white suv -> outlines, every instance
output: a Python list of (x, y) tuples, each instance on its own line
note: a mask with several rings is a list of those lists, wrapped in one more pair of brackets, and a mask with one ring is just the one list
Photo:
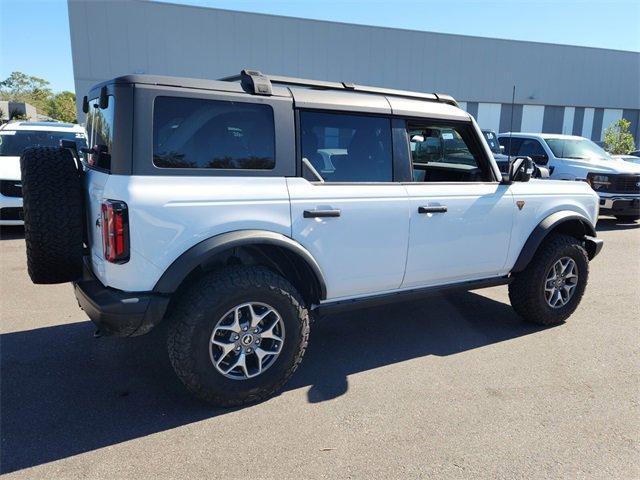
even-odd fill
[(499, 135), (499, 141), (511, 156), (528, 155), (538, 164), (548, 168), (551, 179), (566, 180), (583, 180), (589, 183), (600, 197), (600, 210), (602, 214), (613, 215), (623, 221), (632, 221), (640, 219), (640, 165), (613, 157), (593, 142), (583, 137), (557, 134), (503, 133)]
[(594, 229), (598, 211), (598, 196), (583, 182), (529, 181), (534, 167), (530, 158), (516, 158), (508, 175), (502, 176), (476, 123), (451, 97), (320, 81), (262, 75), (252, 70), (221, 81), (135, 75), (117, 78), (94, 87), (84, 100), (90, 144), (80, 157), (72, 149), (29, 149), (22, 156), (28, 269), (34, 283), (74, 282), (77, 301), (103, 334), (126, 336), (143, 334), (162, 321), (168, 323), (168, 353), (178, 377), (196, 396), (217, 405), (238, 405), (261, 400), (278, 391), (299, 364), (308, 344), (310, 317), (352, 308), (426, 297), (430, 293), (508, 284), (512, 306), (526, 320), (546, 325), (563, 323), (577, 307), (587, 285), (589, 262), (603, 246)]
[(22, 192), (20, 169), (20, 156), (25, 148), (39, 146), (45, 147), (50, 146), (59, 148), (61, 140), (69, 140), (77, 143), (80, 148), (85, 146), (85, 131), (83, 126), (71, 124), (54, 122), (33, 122), (21, 121), (6, 124), (0, 128), (0, 225), (23, 225)]

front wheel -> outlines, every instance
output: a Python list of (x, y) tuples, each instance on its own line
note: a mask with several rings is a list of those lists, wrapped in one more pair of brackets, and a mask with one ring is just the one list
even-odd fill
[(588, 282), (589, 266), (587, 252), (579, 240), (570, 236), (553, 234), (545, 240), (526, 269), (516, 274), (509, 286), (509, 296), (512, 306), (521, 317), (530, 322), (543, 325), (556, 325), (564, 322), (575, 310), (580, 302)]
[(216, 406), (229, 407), (258, 402), (276, 393), (287, 381), (299, 365), (307, 346), (309, 331), (309, 316), (301, 298), (293, 286), (282, 277), (263, 267), (233, 267), (208, 274), (194, 281), (181, 295), (169, 314), (168, 350), (171, 362), (179, 378), (195, 396)]

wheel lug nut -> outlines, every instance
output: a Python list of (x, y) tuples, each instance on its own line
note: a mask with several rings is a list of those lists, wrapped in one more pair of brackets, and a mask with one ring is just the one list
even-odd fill
[(258, 344), (260, 344), (261, 340), (259, 339), (257, 339), (255, 343)]
[(239, 335), (237, 334), (234, 335), (234, 340), (238, 340), (239, 339)]
[(259, 328), (255, 328), (254, 331), (254, 333), (259, 333), (260, 331), (260, 329)]
[(251, 353), (252, 351), (252, 349), (251, 348), (247, 348), (246, 351), (246, 353)]
[(240, 351), (241, 349), (240, 345), (239, 347), (238, 345), (236, 348), (235, 346), (235, 351)]
[(244, 327), (243, 326), (242, 331), (247, 331), (248, 329), (248, 327)]

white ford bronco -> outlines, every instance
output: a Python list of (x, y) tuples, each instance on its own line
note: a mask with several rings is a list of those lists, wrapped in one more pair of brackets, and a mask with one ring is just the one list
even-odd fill
[(89, 142), (80, 152), (67, 142), (60, 148), (26, 149), (21, 159), (29, 275), (35, 283), (73, 282), (77, 301), (103, 334), (126, 336), (145, 334), (161, 322), (168, 323), (168, 354), (179, 378), (194, 395), (218, 406), (232, 406), (258, 401), (276, 393), (294, 372), (308, 345), (310, 317), (346, 309), (419, 298), (435, 292), (508, 284), (511, 303), (524, 320), (546, 325), (561, 324), (577, 308), (587, 284), (589, 262), (603, 246), (594, 229), (598, 213), (598, 195), (584, 182), (530, 180), (533, 165), (530, 158), (517, 158), (503, 177), (476, 122), (448, 96), (265, 75), (247, 69), (237, 76), (217, 81), (138, 75), (120, 77), (95, 86), (83, 100)]

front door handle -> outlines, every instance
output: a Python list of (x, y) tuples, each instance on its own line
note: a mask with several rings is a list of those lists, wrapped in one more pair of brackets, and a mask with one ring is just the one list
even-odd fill
[(304, 210), (303, 215), (304, 218), (319, 218), (336, 217), (340, 217), (341, 212), (340, 209), (327, 209), (325, 210)]
[(446, 213), (448, 209), (447, 210), (447, 206), (441, 205), (437, 206), (419, 206), (418, 211), (419, 214), (436, 213)]

